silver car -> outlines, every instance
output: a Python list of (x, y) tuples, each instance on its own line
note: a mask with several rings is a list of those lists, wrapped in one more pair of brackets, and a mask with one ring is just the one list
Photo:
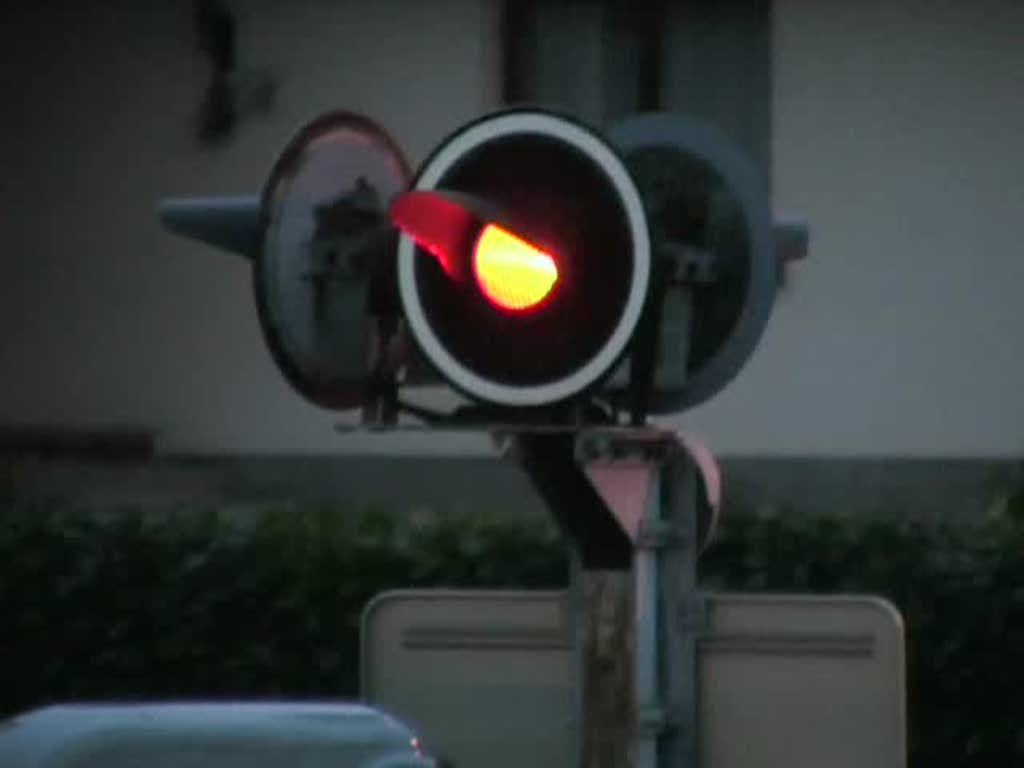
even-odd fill
[(0, 723), (0, 768), (435, 768), (435, 762), (422, 752), (416, 735), (404, 725), (383, 712), (358, 703), (243, 702), (200, 703), (76, 704), (50, 706), (25, 713)]

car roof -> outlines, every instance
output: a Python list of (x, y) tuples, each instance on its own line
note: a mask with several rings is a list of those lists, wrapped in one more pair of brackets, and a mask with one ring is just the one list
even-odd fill
[(251, 739), (263, 742), (300, 737), (319, 742), (408, 745), (413, 734), (393, 717), (363, 704), (347, 702), (223, 701), (219, 702), (198, 702), (80, 703), (46, 706), (14, 717), (0, 723), (0, 763), (5, 767), (45, 765), (49, 758), (78, 743), (99, 738), (146, 736)]

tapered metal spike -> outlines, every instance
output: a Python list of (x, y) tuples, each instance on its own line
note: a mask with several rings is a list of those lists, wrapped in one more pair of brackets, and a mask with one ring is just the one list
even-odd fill
[(260, 236), (260, 200), (258, 196), (239, 196), (235, 197), (182, 198), (162, 200), (158, 205), (158, 215), (163, 226), (175, 233), (248, 258), (254, 258), (259, 246)]

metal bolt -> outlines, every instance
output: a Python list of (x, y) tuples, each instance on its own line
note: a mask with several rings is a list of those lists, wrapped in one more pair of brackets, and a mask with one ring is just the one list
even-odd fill
[(639, 710), (637, 714), (637, 729), (640, 734), (644, 736), (656, 736), (665, 732), (668, 728), (669, 723), (665, 713), (661, 708), (645, 708)]
[(707, 629), (708, 621), (707, 600), (702, 596), (697, 596), (682, 602), (678, 610), (677, 619), (682, 630), (692, 634), (701, 634)]

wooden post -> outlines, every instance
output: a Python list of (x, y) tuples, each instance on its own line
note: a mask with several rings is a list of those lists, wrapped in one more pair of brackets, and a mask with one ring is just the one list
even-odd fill
[(634, 592), (632, 571), (582, 571), (587, 620), (582, 662), (583, 686), (583, 719), (584, 725), (581, 761), (583, 768), (630, 768), (633, 737), (635, 730), (634, 657)]
[[(569, 607), (573, 654), (572, 670), (579, 741), (578, 768), (653, 768), (660, 764), (671, 712), (666, 712), (662, 692), (673, 688), (664, 683), (666, 665), (661, 656), (665, 641), (676, 642), (675, 623), (661, 617), (676, 617), (678, 601), (666, 601), (661, 586), (665, 548), (681, 546), (676, 537), (694, 546), (693, 538), (672, 536), (663, 519), (662, 465), (674, 450), (675, 438), (665, 433), (638, 431), (609, 437), (596, 431), (581, 443), (578, 429), (558, 433), (520, 433), (515, 444), (520, 462), (573, 548)], [(584, 468), (592, 463), (625, 461), (628, 474), (605, 478), (600, 494)], [(621, 504), (625, 492), (626, 506), (616, 511), (608, 507), (601, 493), (608, 493)], [(684, 748), (670, 766), (692, 766)], [(693, 680), (686, 667), (673, 663), (671, 669), (679, 667), (687, 685)], [(669, 696), (673, 703), (677, 698), (688, 712), (687, 697)]]

